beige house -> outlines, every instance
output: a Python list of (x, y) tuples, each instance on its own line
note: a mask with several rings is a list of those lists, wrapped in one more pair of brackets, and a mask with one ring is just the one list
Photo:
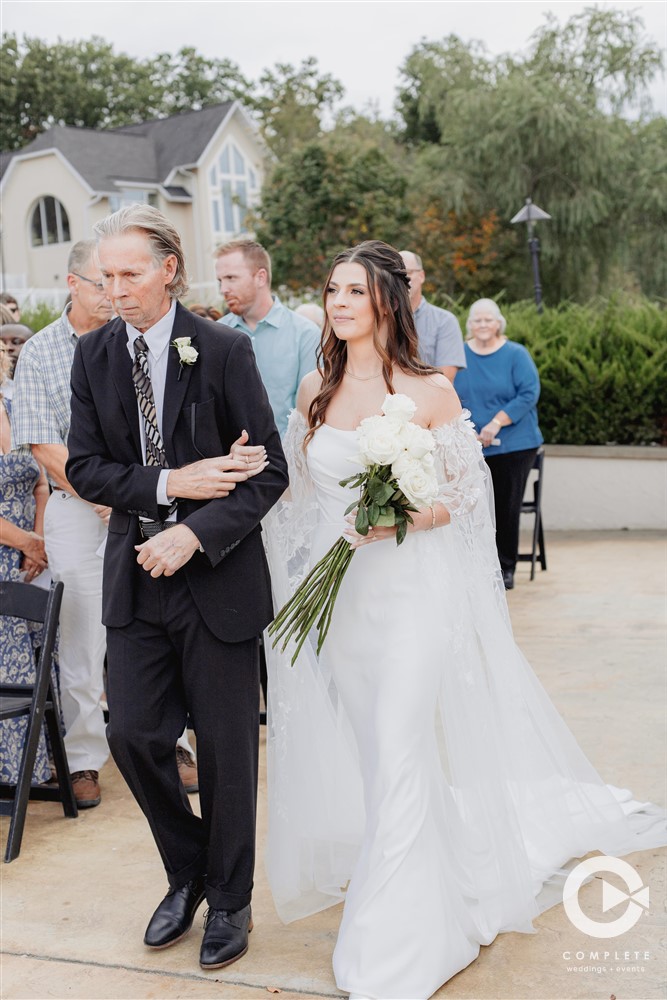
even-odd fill
[(172, 220), (183, 238), (191, 284), (190, 300), (217, 301), (212, 255), (217, 245), (245, 231), (246, 211), (257, 203), (268, 158), (254, 124), (237, 100), (195, 111), (109, 130), (54, 126), (21, 150), (0, 156), (1, 258), (2, 290), (11, 291), (21, 304), (45, 299), (58, 306), (64, 302), (68, 254), (74, 242), (91, 236), (93, 223), (126, 204), (139, 201), (154, 205)]

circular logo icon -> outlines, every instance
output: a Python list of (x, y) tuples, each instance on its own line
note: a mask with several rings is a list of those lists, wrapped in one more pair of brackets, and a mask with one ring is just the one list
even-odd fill
[[(592, 937), (604, 939), (619, 936), (632, 928), (640, 918), (644, 910), (649, 908), (649, 887), (644, 885), (637, 871), (629, 863), (614, 857), (602, 856), (587, 859), (581, 862), (570, 872), (563, 889), (563, 902), (566, 913), (572, 924), (580, 931)], [(602, 881), (602, 912), (605, 913), (624, 902), (628, 903), (623, 914), (613, 921), (599, 922), (586, 915), (581, 908), (578, 897), (581, 886), (593, 876), (601, 873), (612, 873), (618, 875), (626, 884), (627, 892), (618, 889), (605, 880)]]

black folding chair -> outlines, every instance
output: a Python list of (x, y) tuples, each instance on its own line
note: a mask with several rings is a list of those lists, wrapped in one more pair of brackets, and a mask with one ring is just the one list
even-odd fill
[[(9, 863), (19, 855), (29, 798), (62, 802), (65, 817), (76, 817), (78, 812), (68, 767), (61, 727), (57, 688), (53, 679), (54, 650), (63, 590), (62, 582), (52, 584), (49, 592), (34, 586), (13, 582), (0, 582), (0, 618), (13, 617), (43, 623), (41, 646), (36, 657), (36, 677), (33, 685), (0, 684), (0, 720), (23, 718), (28, 719), (16, 786), (0, 782), (0, 798), (8, 800), (0, 802), (0, 812), (11, 816), (4, 862)], [(39, 739), (45, 723), (47, 728), (58, 780), (57, 787), (31, 786)]]
[(538, 473), (533, 482), (533, 493), (532, 500), (524, 498), (521, 507), (521, 513), (534, 515), (531, 553), (518, 554), (518, 561), (531, 562), (531, 568), (530, 580), (534, 580), (536, 564), (538, 560), (543, 571), (547, 569), (546, 554), (541, 509), (542, 487), (542, 479), (544, 463), (544, 447), (539, 447), (532, 468)]

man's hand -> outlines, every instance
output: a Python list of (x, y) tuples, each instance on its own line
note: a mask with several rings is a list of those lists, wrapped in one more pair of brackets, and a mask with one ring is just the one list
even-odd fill
[(229, 455), (199, 461), (175, 470), (171, 470), (167, 479), (167, 495), (171, 497), (204, 500), (225, 497), (240, 483), (261, 473), (268, 465), (264, 446), (245, 446), (248, 439), (247, 431), (243, 431), (241, 435), (232, 446)]
[(182, 524), (163, 531), (134, 548), (138, 552), (137, 563), (154, 578), (164, 575), (171, 576), (184, 565), (200, 547), (199, 539), (187, 525)]
[(112, 508), (108, 506), (98, 505), (92, 504), (93, 508), (95, 512), (102, 521), (108, 526), (111, 512), (112, 512)]

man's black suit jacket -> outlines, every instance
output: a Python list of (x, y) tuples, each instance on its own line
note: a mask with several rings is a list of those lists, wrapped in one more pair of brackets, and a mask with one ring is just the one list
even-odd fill
[[(244, 428), (248, 431), (250, 444), (265, 444), (269, 465), (264, 472), (240, 484), (226, 497), (207, 501), (179, 500), (176, 518), (191, 527), (203, 546), (179, 572), (185, 574), (195, 605), (211, 631), (222, 641), (238, 642), (259, 634), (272, 618), (270, 579), (261, 537), (260, 521), (288, 486), (287, 466), (269, 402), (256, 365), (251, 342), (246, 334), (198, 317), (177, 303), (172, 338), (190, 337), (199, 357), (193, 365), (180, 365), (177, 350), (170, 344), (162, 416), (163, 440), (169, 467), (174, 469), (204, 458), (226, 455)], [(133, 619), (139, 515), (155, 520), (166, 514), (157, 504), (156, 491), (160, 468), (143, 466), (137, 405), (125, 323), (118, 318), (79, 339), (72, 368), (72, 417), (68, 445), (67, 477), (81, 497), (91, 502), (112, 507), (104, 564), (103, 623), (109, 627), (123, 627)]]

